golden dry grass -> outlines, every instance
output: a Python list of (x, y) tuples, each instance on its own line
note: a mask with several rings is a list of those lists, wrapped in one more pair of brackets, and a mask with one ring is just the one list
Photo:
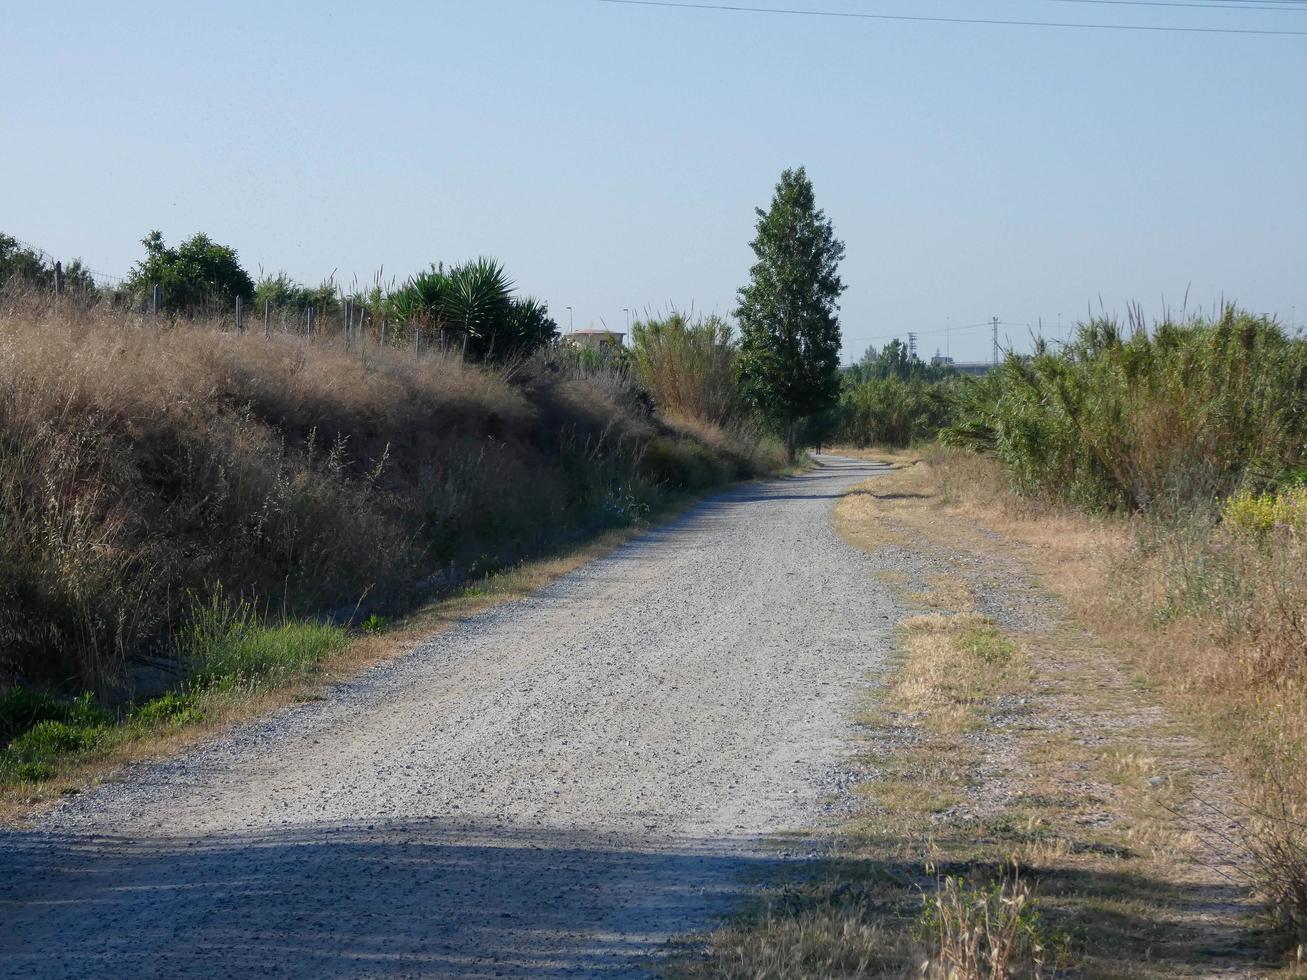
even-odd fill
[(1160, 786), (1172, 794), (1169, 805), (1179, 809), (1180, 826), (1161, 831), (1162, 819), (1139, 820), (1132, 843), (1180, 854), (1202, 845), (1238, 859), (1231, 872), (1267, 897), (1279, 935), (1307, 940), (1307, 847), (1297, 815), (1307, 807), (1307, 683), (1307, 647), (1302, 630), (1307, 603), (1307, 556), (1291, 529), (1257, 539), (1196, 519), (1191, 525), (1159, 525), (1134, 517), (1098, 518), (1016, 497), (999, 465), (974, 455), (932, 448), (921, 454), (866, 454), (897, 461), (901, 468), (874, 492), (840, 504), (852, 525), (873, 524), (874, 531), (851, 530), (849, 539), (890, 542), (924, 534), (951, 547), (970, 547), (1018, 557), (1038, 573), (1040, 584), (1063, 601), (1106, 656), (1139, 679), (1172, 714), (1171, 739), (1200, 734), (1208, 748), (1195, 750), (1218, 758), (1239, 777), (1221, 791), (1182, 803), (1189, 788), (1171, 760), (1123, 746), (1104, 751), (1096, 764), (1107, 780), (1126, 793), (1147, 797)]
[(547, 357), (502, 369), (478, 366), (434, 350), (426, 354), (323, 336), (236, 334), (217, 321), (170, 323), (100, 307), (55, 306), (0, 296), (0, 688), (16, 679), (113, 690), (124, 656), (165, 641), (192, 599), (218, 587), (268, 608), (299, 614), (402, 600), (413, 582), (453, 563), (476, 574), (609, 527), (636, 522), (679, 492), (694, 492), (778, 463), (774, 444), (700, 423), (670, 425), (652, 413), (625, 375), (610, 369), (589, 370)]

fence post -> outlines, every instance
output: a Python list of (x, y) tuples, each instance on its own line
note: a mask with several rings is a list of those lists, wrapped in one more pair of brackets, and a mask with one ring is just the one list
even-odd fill
[(270, 300), (265, 300), (264, 313), (263, 317), (264, 331), (265, 338), (270, 338)]
[(152, 315), (157, 316), (160, 312), (162, 304), (162, 290), (161, 285), (156, 283), (153, 287), (152, 298), (152, 305), (151, 309)]
[(56, 301), (60, 298), (62, 290), (62, 285), (63, 273), (61, 261), (56, 261), (54, 265), (54, 292)]
[(353, 320), (353, 299), (347, 299), (345, 305), (344, 313), (345, 319), (345, 334), (346, 348), (349, 349), (352, 340)]
[(314, 331), (315, 311), (315, 307), (311, 305), (307, 307), (306, 335), (311, 339)]
[(387, 322), (387, 318), (383, 315), (380, 328), (380, 346), (384, 349), (386, 345)]
[(235, 301), (235, 325), (238, 333), (244, 333), (243, 320), (243, 300), (241, 296), (237, 295)]

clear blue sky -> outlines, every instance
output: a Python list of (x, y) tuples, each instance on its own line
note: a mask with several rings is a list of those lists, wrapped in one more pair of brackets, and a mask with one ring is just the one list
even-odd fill
[[(843, 315), (847, 355), (857, 356), (870, 340), (917, 329), (928, 354), (945, 339), (933, 330), (985, 321), (1068, 323), (1099, 302), (1116, 311), (1136, 299), (1155, 315), (1164, 303), (1209, 306), (1221, 296), (1302, 324), (1307, 312), (1307, 38), (1141, 33), (849, 20), (615, 6), (590, 0), (269, 3), (223, 2), (13, 4), (0, 27), (0, 189), (0, 230), (105, 272), (123, 274), (140, 254), (139, 238), (157, 226), (171, 242), (200, 229), (237, 248), (250, 271), (284, 269), (298, 278), (404, 276), (431, 261), (497, 255), (525, 290), (546, 299), (560, 322), (623, 324), (623, 306), (729, 312), (749, 265), (754, 205), (765, 204), (783, 167), (805, 164), (847, 250)], [(1307, 30), (1307, 13), (1116, 6), (1036, 0), (756, 0), (763, 5), (844, 11)], [(960, 358), (988, 357), (988, 331), (954, 332), (951, 353)], [(1004, 329), (1019, 344), (1025, 329)]]

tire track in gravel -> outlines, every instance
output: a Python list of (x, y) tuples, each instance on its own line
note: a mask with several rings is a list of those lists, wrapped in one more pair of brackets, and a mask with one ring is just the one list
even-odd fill
[(177, 759), (131, 768), (121, 780), (65, 803), (31, 830), (0, 835), (0, 976), (623, 976), (649, 973), (670, 937), (703, 927), (738, 904), (759, 874), (806, 855), (812, 842), (781, 851), (770, 838), (819, 825), (837, 803), (854, 743), (848, 718), (871, 674), (880, 669), (899, 609), (873, 577), (871, 559), (840, 541), (830, 524), (833, 504), (842, 492), (883, 468), (826, 456), (818, 470), (725, 493), (528, 597), (486, 612), (309, 703), (235, 730)]

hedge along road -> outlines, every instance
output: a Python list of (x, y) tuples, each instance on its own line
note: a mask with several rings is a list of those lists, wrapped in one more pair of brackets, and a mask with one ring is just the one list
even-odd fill
[(647, 974), (672, 936), (704, 927), (742, 901), (760, 869), (807, 856), (808, 845), (769, 842), (777, 833), (820, 825), (853, 750), (848, 716), (887, 647), (895, 610), (866, 556), (842, 543), (830, 525), (834, 499), (879, 467), (825, 456), (821, 468), (799, 476), (734, 489), (524, 599), (490, 610), (311, 702), (236, 730), (177, 759), (133, 768), (119, 781), (70, 800), (31, 830), (0, 835), (0, 976), (602, 976)]

